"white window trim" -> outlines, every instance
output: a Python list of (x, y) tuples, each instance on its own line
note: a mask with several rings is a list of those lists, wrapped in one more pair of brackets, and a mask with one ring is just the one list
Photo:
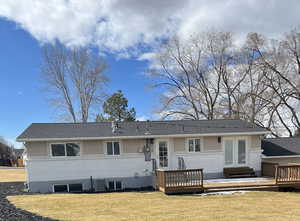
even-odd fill
[[(123, 153), (123, 149), (121, 140), (108, 140), (104, 142), (104, 147), (105, 151), (104, 149), (105, 156), (112, 157), (117, 157), (122, 155)], [(118, 142), (119, 144), (119, 153), (120, 151), (119, 155), (114, 155), (116, 154), (109, 155), (107, 151), (107, 143), (108, 143), (110, 142)]]
[(54, 187), (60, 185), (66, 185), (67, 187), (67, 192), (70, 193), (70, 190), (69, 185), (72, 184), (81, 184), (82, 186), (82, 190), (84, 190), (84, 186), (83, 183), (72, 183), (68, 184), (53, 184), (52, 187), (52, 192), (55, 193), (61, 193), (59, 192), (55, 192), (55, 191)]
[[(203, 137), (189, 137), (185, 139), (185, 149), (187, 153), (202, 153), (204, 152), (203, 149), (204, 142), (202, 141), (204, 140)], [(192, 151), (189, 151), (189, 140), (194, 140), (196, 139), (200, 139), (200, 151), (194, 151), (196, 150)]]
[[(49, 153), (51, 158), (77, 158), (82, 156), (82, 142), (55, 142), (53, 143), (49, 143)], [(80, 149), (79, 154), (79, 156), (67, 156), (66, 145), (68, 143), (74, 143), (79, 144)], [(64, 144), (65, 154), (65, 156), (53, 156), (52, 152), (52, 148), (51, 145), (53, 144)]]

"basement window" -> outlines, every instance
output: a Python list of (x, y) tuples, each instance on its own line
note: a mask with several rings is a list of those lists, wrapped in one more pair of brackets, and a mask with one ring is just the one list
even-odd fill
[(53, 185), (53, 192), (57, 193), (64, 192), (74, 192), (72, 193), (78, 192), (82, 192), (83, 190), (83, 185), (80, 183), (76, 184), (57, 184)]
[(78, 143), (58, 143), (56, 144), (51, 144), (51, 153), (53, 157), (57, 157), (72, 156), (80, 156), (80, 144)]
[(63, 192), (68, 192), (68, 185), (64, 185), (60, 184), (58, 185), (54, 185), (53, 188), (53, 192), (58, 192), (56, 193)]
[(120, 181), (115, 181), (115, 190), (122, 190), (122, 182)]
[(106, 151), (107, 155), (120, 155), (120, 143), (117, 141), (108, 141), (110, 142), (106, 142), (107, 152)]
[(80, 183), (78, 184), (69, 184), (69, 192), (82, 192), (83, 190), (82, 184)]
[(115, 190), (115, 185), (114, 181), (109, 181), (108, 184), (108, 189), (111, 191)]
[(121, 190), (123, 189), (122, 184), (122, 182), (120, 181), (109, 181), (108, 183), (108, 187), (109, 191), (116, 191)]

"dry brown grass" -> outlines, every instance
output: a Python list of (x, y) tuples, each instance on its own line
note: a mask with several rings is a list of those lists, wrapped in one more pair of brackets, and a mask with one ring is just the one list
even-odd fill
[(129, 192), (131, 193), (80, 194), (56, 194), (40, 195), (10, 196), (8, 199), (18, 207), (43, 216), (64, 220), (81, 221), (107, 221), (173, 221), (183, 221), (200, 220), (204, 221), (213, 220), (231, 221), (242, 220), (270, 221), (293, 220), (300, 220), (300, 195), (296, 193), (268, 192), (251, 192), (243, 194), (206, 196), (194, 195), (189, 195), (167, 196), (160, 192), (144, 193)]
[(13, 169), (9, 168), (11, 169), (0, 169), (0, 182), (25, 182), (26, 178), (25, 177), (25, 169)]

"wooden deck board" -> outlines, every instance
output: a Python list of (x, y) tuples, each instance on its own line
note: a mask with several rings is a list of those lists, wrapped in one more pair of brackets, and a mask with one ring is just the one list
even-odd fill
[(225, 187), (242, 186), (240, 187), (247, 186), (260, 186), (271, 185), (275, 185), (275, 179), (271, 179), (273, 180), (260, 181), (250, 182), (223, 182), (213, 183), (205, 182), (204, 184), (204, 188), (212, 188), (221, 187)]

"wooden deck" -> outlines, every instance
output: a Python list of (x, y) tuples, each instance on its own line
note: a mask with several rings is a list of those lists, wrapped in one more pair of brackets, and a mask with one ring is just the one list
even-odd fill
[(221, 180), (217, 182), (213, 180), (203, 180), (203, 169), (181, 170), (169, 170), (165, 171), (161, 170), (157, 170), (157, 189), (167, 194), (178, 193), (192, 193), (211, 192), (228, 191), (245, 190), (268, 191), (277, 191), (283, 188), (300, 188), (300, 165), (276, 165), (275, 177), (270, 177), (265, 179), (257, 178), (252, 178), (251, 181), (247, 178), (243, 179), (231, 179)]
[(201, 169), (189, 169), (187, 170), (158, 170), (156, 171), (157, 181), (157, 189), (167, 194), (176, 193), (200, 192), (203, 192), (203, 170)]

